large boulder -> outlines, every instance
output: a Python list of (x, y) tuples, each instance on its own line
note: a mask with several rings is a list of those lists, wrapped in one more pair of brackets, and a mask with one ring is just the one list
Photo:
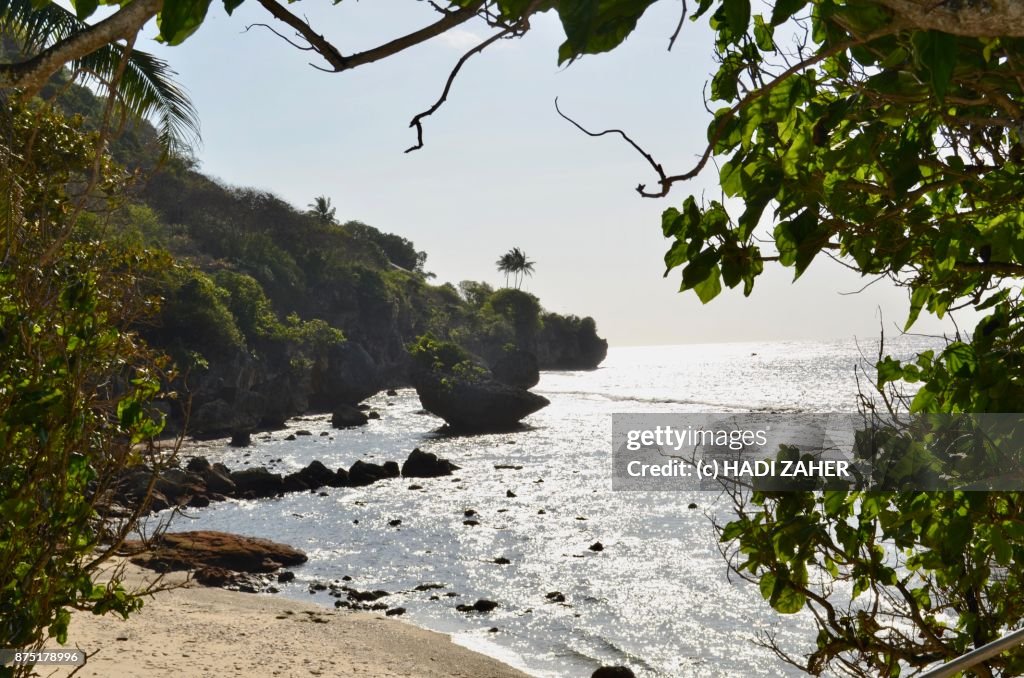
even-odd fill
[(537, 357), (530, 352), (516, 349), (509, 349), (502, 352), (501, 356), (492, 364), (491, 371), (495, 379), (505, 384), (523, 389), (533, 388), (539, 381), (540, 377)]
[(214, 531), (193, 531), (195, 532), (164, 533), (147, 544), (137, 541), (125, 541), (124, 550), (131, 554), (131, 562), (155, 570), (166, 571), (215, 567), (240, 572), (271, 572), (285, 566), (293, 566), (306, 562), (307, 556), (302, 552), (289, 546), (268, 540)]
[(306, 467), (302, 469), (295, 475), (303, 481), (309, 489), (316, 489), (323, 486), (334, 487), (339, 487), (344, 484), (342, 478), (328, 468), (321, 461), (315, 460)]
[(451, 475), (452, 471), (460, 468), (447, 460), (438, 458), (435, 454), (423, 452), (416, 447), (410, 454), (400, 470), (403, 477), (435, 477)]
[(357, 460), (350, 468), (348, 472), (348, 484), (351, 486), (366, 486), (378, 481), (396, 477), (400, 474), (396, 462), (388, 462), (382, 465)]
[(284, 491), (284, 483), (281, 475), (269, 471), (263, 467), (235, 471), (230, 474), (230, 480), (235, 484), (237, 495), (247, 498), (259, 498), (275, 496)]
[(333, 411), (331, 423), (334, 428), (344, 428), (365, 425), (368, 421), (368, 416), (352, 405), (342, 404)]
[(463, 379), (457, 376), (441, 377), (435, 374), (421, 374), (415, 378), (414, 383), (423, 408), (445, 420), (453, 430), (472, 432), (497, 432), (515, 429), (522, 419), (550, 404), (550, 400), (526, 390), (503, 384), (491, 378)]

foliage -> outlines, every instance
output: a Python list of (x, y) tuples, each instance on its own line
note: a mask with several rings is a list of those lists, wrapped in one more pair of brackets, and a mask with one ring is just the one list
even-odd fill
[(513, 330), (516, 343), (521, 346), (528, 347), (532, 345), (536, 332), (541, 328), (541, 308), (538, 298), (531, 294), (516, 289), (506, 288), (494, 292), (484, 304), (481, 312), (485, 317), (492, 313), (509, 322)]
[[(156, 301), (140, 292), (168, 262), (163, 256), (115, 243), (105, 243), (74, 231), (75, 218), (87, 200), (95, 214), (108, 213), (120, 204), (125, 177), (109, 159), (94, 157), (96, 138), (48, 107), (10, 104), (2, 112), (10, 118), (9, 135), (0, 136), (0, 184), (7, 186), (0, 218), (0, 248), (6, 253), (0, 279), (0, 635), (0, 647), (40, 648), (48, 636), (66, 642), (71, 609), (126, 615), (140, 608), (141, 599), (125, 590), (117, 576), (108, 584), (93, 583), (94, 572), (134, 526), (138, 513), (120, 521), (105, 513), (105, 498), (126, 463), (150, 458), (147, 452), (131, 452), (131, 446), (159, 435), (163, 422), (148, 405), (160, 391), (162, 360), (150, 352), (129, 326), (152, 313)], [(32, 667), (0, 668), (2, 676), (27, 675)], [(84, 193), (79, 187), (89, 184), (95, 189)]]
[[(219, 286), (205, 273), (187, 266), (177, 266), (168, 272), (163, 289), (165, 297), (159, 325), (149, 334), (153, 341), (170, 349), (179, 357), (194, 352), (202, 354), (205, 358), (231, 356), (244, 346), (244, 338), (228, 305), (231, 300), (230, 294)], [(244, 307), (244, 300), (238, 300), (237, 305), (243, 313), (251, 310)], [(262, 318), (247, 318), (247, 322), (258, 323)]]
[(336, 208), (332, 206), (330, 197), (318, 196), (308, 205), (307, 213), (327, 225), (336, 223)]
[[(104, 86), (112, 85), (116, 96), (111, 100), (118, 112), (117, 117), (139, 118), (156, 117), (159, 142), (165, 151), (181, 154), (199, 138), (199, 124), (197, 112), (182, 88), (171, 78), (174, 74), (166, 62), (149, 53), (111, 43), (66, 64), (74, 80)], [(13, 57), (16, 51), (34, 54), (82, 32), (87, 26), (83, 19), (56, 3), (25, 0), (0, 0), (0, 32), (5, 38), (0, 63)], [(61, 72), (53, 78), (59, 83), (69, 78)], [(15, 36), (18, 50), (12, 48), (9, 36)], [(44, 90), (44, 95), (52, 91), (52, 86)], [(99, 115), (97, 122), (105, 117)]]
[(487, 371), (477, 364), (469, 353), (455, 343), (438, 340), (430, 334), (425, 334), (417, 339), (417, 341), (409, 346), (409, 353), (415, 365), (419, 368), (436, 374), (454, 376), (469, 380), (483, 379)]
[[(970, 336), (905, 364), (885, 356), (878, 364), (879, 389), (887, 404), (920, 412), (1021, 411), (1020, 297), (1005, 281), (1024, 272), (1024, 216), (1018, 199), (1022, 154), (1017, 101), (1023, 93), (1017, 74), (1024, 43), (1016, 38), (980, 39), (915, 29), (878, 4), (853, 1), (777, 2), (769, 15), (753, 15), (747, 3), (728, 0), (702, 3), (698, 14), (709, 15), (721, 64), (711, 83), (711, 98), (722, 103), (708, 129), (708, 157), (722, 157), (719, 179), (724, 196), (743, 205), (737, 217), (724, 202), (688, 199), (663, 215), (662, 232), (674, 242), (665, 257), (667, 271), (682, 268), (682, 290), (693, 290), (705, 304), (729, 286), (750, 294), (768, 262), (791, 267), (797, 279), (820, 254), (841, 259), (865, 275), (885, 277), (908, 289), (911, 301), (908, 329), (923, 311), (940, 316), (964, 304), (989, 313)], [(782, 656), (815, 674), (828, 669), (858, 675), (898, 675), (902, 669), (945, 661), (993, 639), (1024, 621), (1018, 559), (1024, 552), (1024, 535), (1016, 527), (1023, 497), (1017, 493), (920, 493), (755, 493), (736, 520), (725, 526), (721, 538), (736, 547), (731, 561), (738, 571), (759, 583), (764, 598), (781, 613), (811, 608), (818, 622), (817, 650), (803, 661), (768, 641)], [(988, 671), (1024, 672), (1024, 660), (1019, 649), (985, 662)], [(797, 54), (783, 52), (782, 37), (807, 33)], [(891, 390), (897, 380), (921, 385), (915, 396), (905, 398)], [(757, 229), (767, 220), (775, 252), (765, 252)]]
[(377, 245), (392, 264), (408, 271), (422, 272), (427, 256), (425, 252), (417, 251), (413, 243), (406, 238), (393, 234), (383, 232), (373, 227), (358, 221), (349, 221), (344, 224), (344, 228), (356, 238)]

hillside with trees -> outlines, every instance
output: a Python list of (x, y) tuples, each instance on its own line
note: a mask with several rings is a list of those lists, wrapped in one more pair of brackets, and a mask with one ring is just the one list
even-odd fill
[[(281, 426), (288, 417), (312, 410), (329, 410), (341, 404), (354, 404), (381, 389), (409, 384), (409, 346), (424, 334), (458, 343), (491, 367), (512, 351), (533, 355), (538, 369), (593, 369), (604, 359), (608, 344), (597, 335), (594, 319), (550, 313), (528, 292), (474, 281), (435, 285), (424, 267), (428, 256), (403, 237), (355, 220), (340, 222), (329, 197), (317, 196), (303, 211), (267, 191), (225, 185), (201, 173), (185, 155), (161, 159), (158, 131), (146, 123), (128, 129), (111, 144), (113, 156), (137, 173), (127, 204), (102, 221), (92, 214), (83, 214), (81, 230), (125, 249), (164, 252), (175, 262), (151, 282), (151, 294), (162, 299), (160, 314), (139, 328), (151, 345), (167, 352), (182, 371), (175, 389), (186, 395), (166, 411), (175, 427), (187, 419), (190, 434), (202, 436)], [(82, 117), (86, 125), (102, 116), (102, 104), (83, 87), (61, 83), (60, 103), (68, 115)]]

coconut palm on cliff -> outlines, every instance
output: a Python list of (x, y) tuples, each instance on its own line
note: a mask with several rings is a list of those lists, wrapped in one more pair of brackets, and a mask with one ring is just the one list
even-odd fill
[(508, 287), (508, 279), (511, 273), (514, 277), (515, 285), (516, 289), (519, 289), (525, 276), (533, 276), (535, 262), (529, 260), (522, 249), (518, 247), (514, 247), (503, 255), (495, 262), (499, 272), (505, 273), (506, 287)]

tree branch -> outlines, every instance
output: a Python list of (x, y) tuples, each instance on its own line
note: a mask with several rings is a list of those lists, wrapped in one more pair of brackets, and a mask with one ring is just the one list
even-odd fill
[(133, 0), (105, 19), (59, 42), (24, 62), (0, 65), (0, 88), (20, 88), (30, 95), (36, 92), (57, 72), (67, 63), (88, 55), (106, 45), (122, 39), (131, 39), (153, 17), (160, 12), (163, 6), (163, 0)]
[(956, 2), (949, 0), (880, 0), (880, 4), (886, 6), (898, 17), (917, 28), (927, 30), (935, 30), (963, 36), (984, 38), (991, 37), (1024, 36), (1024, 4), (1017, 0), (987, 0), (983, 2)]
[(317, 33), (308, 23), (291, 12), (274, 0), (259, 0), (260, 4), (274, 17), (288, 25), (306, 40), (312, 48), (326, 60), (333, 69), (320, 69), (339, 72), (374, 62), (393, 55), (433, 38), (475, 17), (478, 11), (484, 5), (484, 0), (477, 0), (468, 5), (457, 10), (446, 13), (438, 21), (423, 28), (372, 49), (346, 56), (322, 35)]

